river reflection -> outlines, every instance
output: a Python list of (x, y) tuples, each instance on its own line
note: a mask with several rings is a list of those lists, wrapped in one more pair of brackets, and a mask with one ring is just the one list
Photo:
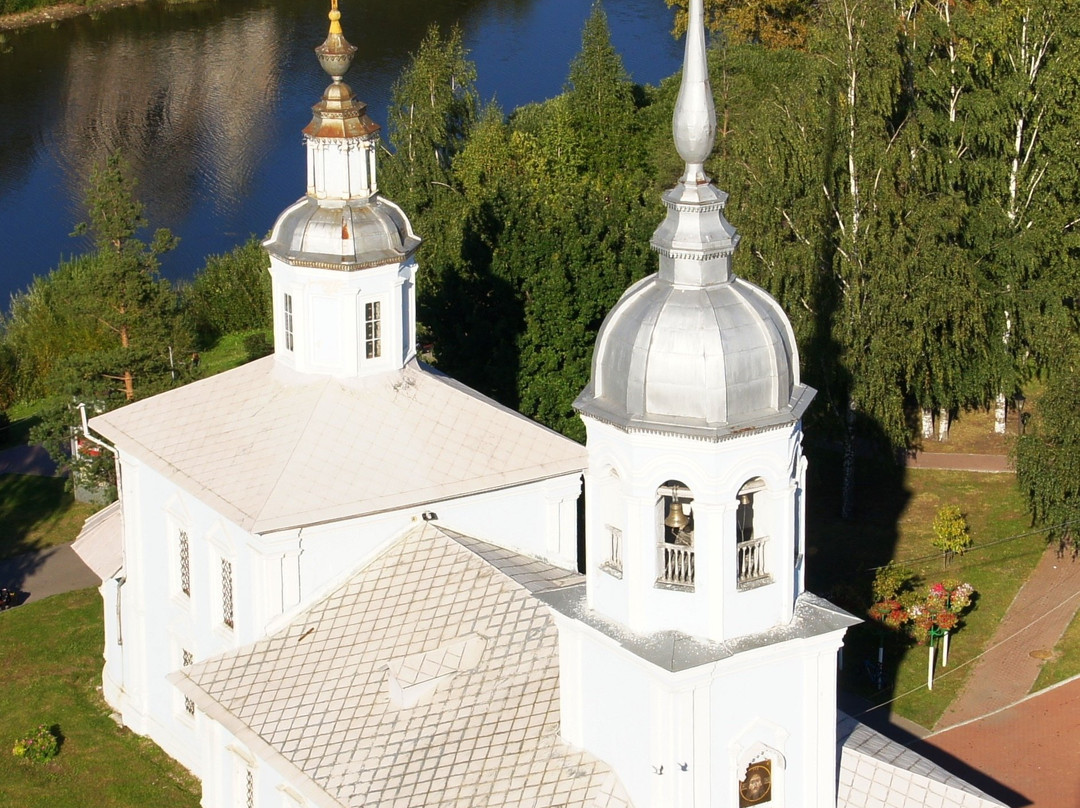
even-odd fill
[[(82, 215), (78, 202), (90, 171), (112, 151), (121, 148), (132, 165), (152, 227), (169, 226), (181, 237), (180, 249), (166, 257), (165, 273), (174, 279), (190, 277), (208, 253), (223, 252), (253, 233), (265, 234), (279, 212), (304, 191), (304, 161), (300, 132), (327, 81), (310, 50), (326, 35), (327, 0), (220, 0), (191, 4), (149, 3), (5, 35), (0, 45), (0, 212), (5, 244), (0, 253), (0, 301), (86, 245), (68, 235)], [(592, 0), (401, 0), (379, 3), (342, 0), (346, 36), (360, 49), (348, 82), (382, 124), (393, 81), (431, 23), (460, 24), (478, 69), (480, 94), (497, 98), (504, 109), (555, 95), (562, 87)], [(669, 35), (671, 16), (663, 0), (605, 0), (614, 40), (635, 80), (654, 83), (677, 69), (682, 49)]]

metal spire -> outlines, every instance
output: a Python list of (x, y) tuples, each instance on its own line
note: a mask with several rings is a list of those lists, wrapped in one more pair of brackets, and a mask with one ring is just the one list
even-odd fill
[(716, 117), (708, 73), (705, 44), (703, 0), (690, 0), (682, 79), (673, 117), (673, 136), (678, 152), (686, 164), (686, 172), (682, 180), (685, 184), (702, 184), (710, 181), (704, 172), (703, 163), (711, 153), (715, 142)]
[(728, 195), (714, 186), (704, 172), (704, 163), (711, 153), (715, 142), (716, 116), (709, 79), (705, 42), (703, 0), (690, 0), (682, 80), (673, 116), (672, 126), (675, 145), (686, 166), (684, 175), (676, 186), (661, 197), (669, 213), (654, 234), (650, 245), (660, 254), (659, 278), (682, 287), (707, 287), (733, 280), (732, 255), (739, 241), (738, 233), (722, 214)]

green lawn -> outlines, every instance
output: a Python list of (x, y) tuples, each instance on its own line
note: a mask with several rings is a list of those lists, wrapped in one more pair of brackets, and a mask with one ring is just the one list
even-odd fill
[[(4, 661), (4, 674), (0, 681), (0, 728), (0, 793), (3, 805), (24, 808), (85, 808), (89, 806), (111, 806), (115, 808), (197, 808), (200, 790), (197, 780), (150, 742), (118, 727), (109, 717), (109, 709), (97, 692), (101, 677), (103, 636), (101, 599), (93, 588), (26, 604), (0, 614), (0, 656)], [(42, 724), (58, 725), (63, 740), (59, 756), (43, 765), (16, 758), (9, 752), (16, 737)]]
[[(1056, 683), (1080, 674), (1080, 613), (1078, 613), (1071, 623), (1054, 649), (1054, 657), (1045, 663), (1032, 689), (1035, 692)], [(1071, 563), (1080, 563), (1079, 559)]]
[[(948, 471), (914, 470), (907, 472), (868, 464), (860, 470), (857, 518), (846, 523), (835, 516), (839, 511), (834, 482), (839, 479), (835, 458), (824, 457), (808, 491), (808, 574), (810, 588), (832, 597), (861, 618), (869, 604), (873, 568), (892, 559), (903, 562), (930, 583), (951, 576), (971, 583), (979, 594), (975, 605), (952, 638), (949, 669), (939, 669), (933, 692), (925, 689), (927, 648), (908, 644), (890, 635), (886, 642), (887, 666), (891, 682), (884, 692), (875, 692), (862, 662), (875, 659), (880, 635), (878, 627), (865, 625), (850, 630), (845, 647), (844, 687), (860, 693), (876, 704), (899, 696), (892, 709), (927, 728), (932, 728), (961, 687), (972, 666), (963, 666), (985, 647), (1020, 586), (1027, 579), (1045, 548), (1044, 539), (1036, 535), (988, 547), (990, 542), (1030, 531), (1029, 517), (1011, 474), (982, 474)], [(958, 504), (966, 514), (975, 543), (970, 552), (953, 560), (947, 572), (931, 543), (933, 514), (944, 504)]]
[(61, 478), (50, 478), (26, 475), (0, 475), (0, 560), (25, 553), (72, 541), (76, 538), (86, 518), (98, 510), (98, 506), (75, 502), (72, 494), (65, 490), (65, 480)]

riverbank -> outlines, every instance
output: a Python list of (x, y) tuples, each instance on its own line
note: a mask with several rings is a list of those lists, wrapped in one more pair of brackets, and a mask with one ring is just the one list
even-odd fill
[(0, 15), (0, 31), (17, 30), (42, 24), (54, 22), (85, 14), (100, 12), (114, 8), (136, 4), (145, 0), (98, 0), (89, 4), (61, 3), (12, 14)]

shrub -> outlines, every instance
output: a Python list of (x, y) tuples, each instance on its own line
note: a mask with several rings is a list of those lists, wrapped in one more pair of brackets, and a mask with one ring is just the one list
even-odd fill
[(243, 339), (243, 348), (248, 361), (258, 359), (273, 353), (274, 347), (272, 342), (265, 332), (260, 331), (246, 335)]
[(271, 280), (267, 268), (269, 264), (268, 256), (258, 240), (253, 237), (227, 254), (209, 257), (205, 266), (183, 292), (184, 306), (194, 322), (200, 338), (204, 345), (225, 334), (272, 328)]
[(954, 553), (961, 555), (969, 548), (973, 541), (969, 533), (966, 518), (959, 507), (954, 505), (949, 505), (941, 508), (936, 515), (933, 523), (934, 535), (932, 542), (933, 546), (943, 551), (945, 567)]
[(27, 759), (33, 762), (43, 763), (57, 756), (59, 752), (59, 741), (57, 735), (56, 728), (42, 724), (30, 733), (15, 740), (12, 752), (14, 756)]

